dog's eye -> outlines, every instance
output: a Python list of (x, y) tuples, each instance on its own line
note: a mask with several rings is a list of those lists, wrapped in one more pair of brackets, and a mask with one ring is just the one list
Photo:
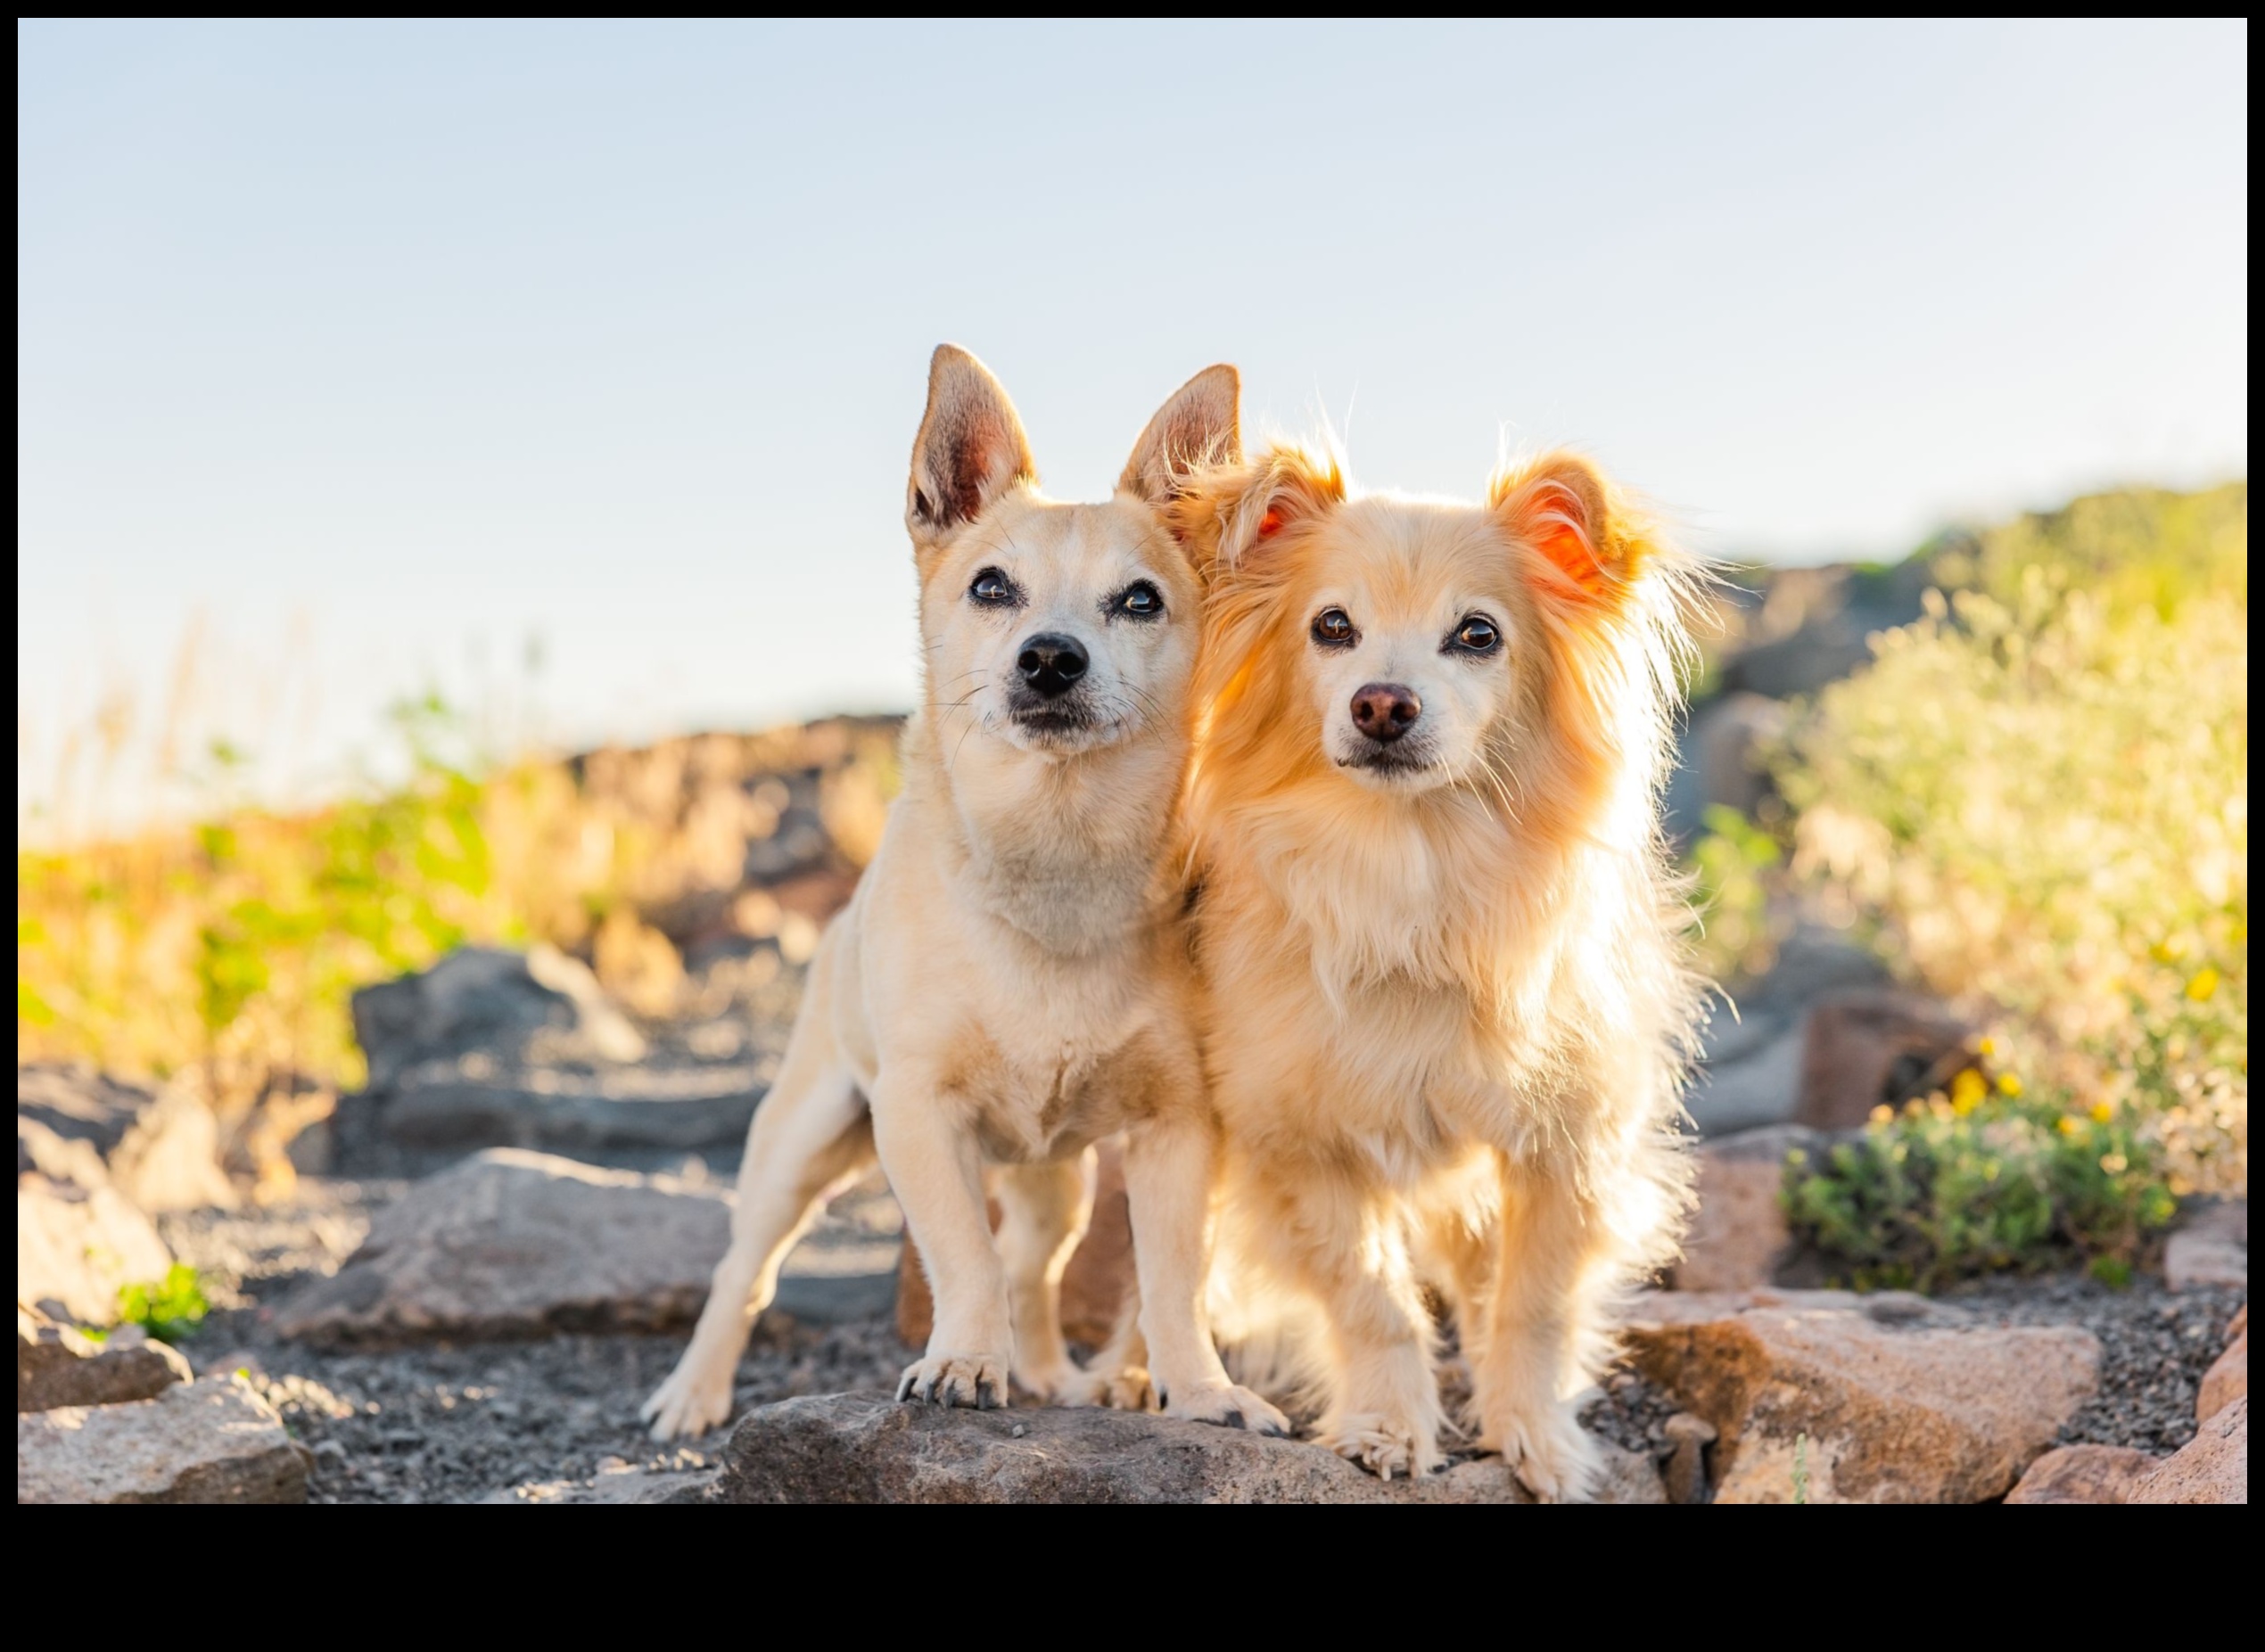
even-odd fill
[(985, 568), (977, 573), (969, 588), (969, 596), (977, 603), (991, 605), (1005, 605), (1016, 603), (1019, 595), (1010, 580), (995, 568)]
[(1487, 653), (1495, 651), (1501, 641), (1500, 632), (1495, 623), (1483, 615), (1472, 614), (1464, 619), (1450, 640), (1449, 647), (1476, 653)]
[(1160, 593), (1151, 583), (1142, 579), (1128, 587), (1115, 601), (1112, 612), (1134, 619), (1146, 620), (1160, 617), (1164, 612), (1164, 602)]
[(1345, 646), (1357, 640), (1357, 632), (1349, 618), (1341, 608), (1331, 607), (1322, 612), (1313, 622), (1310, 633), (1316, 643), (1328, 646)]

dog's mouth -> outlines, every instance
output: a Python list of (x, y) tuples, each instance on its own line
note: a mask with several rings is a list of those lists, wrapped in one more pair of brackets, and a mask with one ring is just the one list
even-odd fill
[(1008, 706), (1009, 721), (1017, 733), (1037, 744), (1059, 747), (1090, 744), (1107, 736), (1111, 729), (1086, 695), (1075, 694), (1057, 698), (1044, 698), (1033, 694), (1016, 694)]
[(1437, 756), (1428, 745), (1415, 746), (1403, 742), (1386, 744), (1363, 742), (1359, 749), (1336, 759), (1338, 767), (1387, 780), (1424, 774), (1438, 767)]

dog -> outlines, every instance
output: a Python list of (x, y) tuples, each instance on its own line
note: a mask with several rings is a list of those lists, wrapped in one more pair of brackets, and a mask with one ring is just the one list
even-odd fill
[(1223, 1203), (1233, 1249), (1276, 1299), (1320, 1310), (1323, 1443), (1388, 1478), (1438, 1467), (1442, 1409), (1423, 1286), (1444, 1294), (1470, 1366), (1478, 1436), (1544, 1499), (1577, 1500), (1593, 1492), (1602, 1464), (1572, 1406), (1607, 1359), (1617, 1296), (1674, 1254), (1691, 1174), (1677, 1142), (1681, 1085), (1702, 1005), (1683, 955), (1689, 913), (1665, 850), (1657, 813), (1694, 571), (1593, 464), (1564, 452), (1504, 467), (1479, 505), (1354, 494), (1336, 461), (1287, 444), (1196, 478), (1168, 511), (1210, 581), (1196, 687), (1199, 721), (1186, 803), (1212, 1094), (1225, 1131)]
[[(973, 355), (947, 345), (935, 353), (906, 494), (925, 662), (923, 701), (902, 737), (903, 788), (855, 896), (822, 937), (778, 1081), (752, 1122), (726, 1253), (687, 1352), (642, 1410), (658, 1439), (696, 1434), (728, 1417), (737, 1362), (789, 1249), (825, 1205), (878, 1158), (932, 1277), (935, 1318), (925, 1355), (902, 1372), (898, 1399), (984, 1409), (1008, 1402), (1010, 1387), (1071, 1404), (1104, 1401), (1115, 1373), (1080, 1370), (1059, 1328), (1058, 1281), (1090, 1217), (1096, 1141), (1122, 1130), (1148, 1375), (1166, 1415), (1281, 1434), (1281, 1412), (1227, 1377), (1204, 1315), (1215, 1125), (1204, 1091), (1174, 818), (1189, 753), (1188, 685), (1198, 646), (1201, 590), (1195, 570), (1160, 514), (1193, 466), (1240, 458), (1238, 374), (1224, 365), (1198, 373), (1155, 414), (1106, 504), (1060, 504), (1042, 496), (1022, 423), (1001, 386)], [(986, 1168), (1003, 1215), (995, 1244), (986, 1214)]]

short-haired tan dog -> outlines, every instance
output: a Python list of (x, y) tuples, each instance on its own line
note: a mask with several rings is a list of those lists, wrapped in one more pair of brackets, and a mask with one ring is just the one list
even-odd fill
[[(1225, 1211), (1248, 1262), (1322, 1311), (1329, 1388), (1323, 1442), (1386, 1475), (1436, 1467), (1442, 1416), (1419, 1279), (1445, 1291), (1472, 1370), (1479, 1436), (1543, 1496), (1575, 1500), (1592, 1489), (1599, 1461), (1571, 1407), (1602, 1362), (1614, 1294), (1673, 1253), (1689, 1171), (1675, 1144), (1679, 1080), (1699, 1002), (1681, 959), (1685, 909), (1664, 855), (1656, 814), (1688, 574), (1596, 469), (1565, 453), (1505, 469), (1476, 505), (1349, 495), (1336, 464), (1281, 447), (1248, 464), (1207, 473), (1172, 506), (1183, 541), (1213, 571), (1196, 693), (1204, 708), (1188, 806), (1207, 994), (1206, 1051), (1226, 1138)], [(1250, 1294), (1240, 1267), (1222, 1286)]]
[[(658, 1438), (696, 1434), (729, 1415), (736, 1364), (789, 1248), (831, 1196), (879, 1158), (934, 1281), (935, 1326), (925, 1355), (903, 1373), (898, 1397), (949, 1405), (1003, 1405), (1014, 1382), (1044, 1398), (1092, 1401), (1106, 1385), (1071, 1360), (1058, 1323), (1058, 1279), (1091, 1212), (1093, 1141), (1122, 1130), (1149, 1370), (1166, 1414), (1281, 1433), (1282, 1415), (1226, 1376), (1204, 1317), (1215, 1126), (1203, 1089), (1174, 822), (1189, 751), (1188, 689), (1199, 627), (1200, 582), (1160, 514), (1191, 464), (1239, 457), (1237, 374), (1223, 365), (1196, 375), (1149, 422), (1108, 503), (1059, 504), (1042, 497), (1020, 421), (1001, 387), (976, 358), (948, 345), (935, 351), (907, 492), (926, 662), (924, 701), (903, 736), (904, 788), (852, 900), (823, 938), (778, 1081), (752, 1122), (727, 1252), (688, 1350), (644, 1409)], [(985, 1212), (986, 1166), (1004, 1214), (995, 1245)]]

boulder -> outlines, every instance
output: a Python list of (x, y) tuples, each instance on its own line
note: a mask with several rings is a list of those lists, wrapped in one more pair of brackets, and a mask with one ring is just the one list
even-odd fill
[(2195, 1438), (2133, 1488), (2125, 1500), (2136, 1504), (2246, 1504), (2246, 1443), (2247, 1401), (2244, 1393), (2203, 1422)]
[(1626, 1331), (1636, 1367), (1719, 1432), (1713, 1451), (1717, 1503), (1791, 1501), (1797, 1458), (1805, 1460), (1809, 1502), (1983, 1502), (2003, 1495), (2096, 1388), (2101, 1350), (2090, 1334), (2072, 1327), (1997, 1328), (1904, 1292), (1860, 1298), (1844, 1292), (1658, 1293), (1641, 1300)]
[(175, 1384), (191, 1380), (191, 1369), (183, 1356), (165, 1344), (150, 1339), (140, 1326), (119, 1327), (104, 1339), (89, 1338), (70, 1325), (56, 1323), (37, 1309), (19, 1303), (18, 1410), (20, 1413), (70, 1406), (103, 1405), (152, 1398)]
[(161, 1280), (172, 1264), (172, 1255), (149, 1219), (115, 1188), (55, 1181), (36, 1172), (19, 1176), (18, 1302), (61, 1304), (56, 1316), (84, 1324), (107, 1325), (117, 1319), (121, 1286)]
[(1799, 1126), (1773, 1126), (1709, 1140), (1696, 1153), (1698, 1205), (1684, 1237), (1683, 1256), (1672, 1273), (1676, 1288), (1697, 1291), (1738, 1290), (1769, 1286), (1791, 1245), (1790, 1229), (1779, 1202), (1788, 1153), (1816, 1149), (1816, 1134)]
[[(1144, 1414), (1100, 1410), (1042, 1409), (977, 1411), (898, 1403), (885, 1395), (852, 1393), (799, 1398), (758, 1408), (740, 1421), (726, 1445), (724, 1470), (710, 1495), (713, 1500), (740, 1503), (1528, 1503), (1533, 1500), (1496, 1458), (1467, 1462), (1421, 1480), (1385, 1483), (1319, 1446)], [(1607, 1446), (1609, 1475), (1602, 1501), (1664, 1502), (1659, 1475), (1648, 1459)]]
[(354, 1023), (369, 1066), (369, 1089), (342, 1101), (334, 1137), (341, 1162), (351, 1169), (388, 1169), (387, 1150), (432, 1155), (501, 1146), (571, 1152), (689, 1151), (739, 1145), (764, 1090), (763, 1067), (755, 1060), (662, 1060), (580, 962), (539, 945), (524, 954), (482, 947), (458, 949), (429, 970), (363, 990), (353, 997)]
[(276, 1311), (276, 1326), (284, 1336), (334, 1344), (375, 1344), (436, 1337), (510, 1337), (594, 1329), (657, 1330), (696, 1318), (729, 1237), (729, 1199), (721, 1188), (673, 1178), (604, 1169), (541, 1154), (506, 1148), (484, 1152), (419, 1183), (379, 1212), (364, 1243), (334, 1277), (311, 1280), (285, 1298)]
[(2163, 1460), (2137, 1449), (2100, 1444), (2082, 1444), (2055, 1449), (2036, 1459), (2004, 1500), (2008, 1505), (2050, 1504), (2119, 1505), (2129, 1500), (2134, 1486), (2154, 1472)]
[(193, 1096), (176, 1089), (147, 1089), (109, 1077), (86, 1066), (33, 1063), (19, 1067), (19, 1174), (33, 1168), (53, 1178), (72, 1179), (91, 1187), (85, 1155), (98, 1156), (110, 1181), (143, 1211), (154, 1212), (236, 1204), (236, 1193), (221, 1166), (218, 1128), (211, 1111)]
[(1968, 1048), (1974, 1030), (1935, 1000), (1916, 993), (1888, 989), (1854, 989), (1824, 994), (1810, 1006), (1806, 1023), (1796, 1122), (1828, 1131), (1861, 1127), (1877, 1105), (1893, 1105), (1947, 1086), (1957, 1072), (1973, 1063)]
[(2211, 1366), (2200, 1385), (2196, 1410), (2198, 1421), (2205, 1421), (2235, 1401), (2246, 1397), (2246, 1360), (2247, 1342), (2245, 1329)]
[(2163, 1265), (2166, 1281), (2173, 1291), (2203, 1286), (2246, 1285), (2246, 1200), (2222, 1200), (2205, 1205), (2187, 1217), (2166, 1241)]
[(1732, 1013), (1717, 1014), (1706, 1030), (1702, 1052), (1685, 1104), (1703, 1135), (1724, 1135), (1793, 1121), (1801, 1101), (1808, 1011), (1818, 999), (1837, 990), (1882, 988), (1889, 977), (1878, 958), (1812, 916), (1796, 918), (1781, 941), (1770, 969), (1738, 990)]
[(61, 1408), (18, 1416), (18, 1503), (300, 1503), (305, 1500), (309, 1456), (288, 1436), (276, 1413), (242, 1380), (225, 1375), (170, 1387), (154, 1398), (120, 1404)]
[[(1129, 1286), (1136, 1282), (1128, 1198), (1124, 1188), (1120, 1144), (1110, 1140), (1099, 1147), (1094, 1205), (1087, 1233), (1066, 1267), (1061, 1287), (1061, 1314), (1065, 1336), (1072, 1343), (1097, 1348), (1108, 1342)], [(910, 1348), (925, 1347), (933, 1324), (933, 1298), (919, 1255), (909, 1231), (904, 1236), (895, 1300), (898, 1336)], [(1001, 1214), (994, 1201), (990, 1212), (994, 1228)]]

